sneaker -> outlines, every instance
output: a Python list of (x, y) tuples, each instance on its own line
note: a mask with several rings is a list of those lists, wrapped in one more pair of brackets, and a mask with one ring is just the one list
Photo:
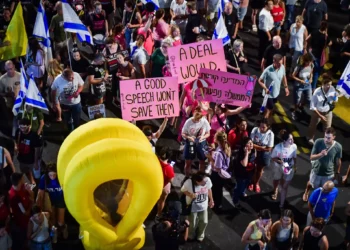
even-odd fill
[(313, 139), (309, 139), (308, 142), (310, 145), (314, 145), (314, 140)]
[(296, 114), (294, 110), (291, 114), (292, 120), (296, 120)]
[(252, 28), (253, 32), (257, 32), (258, 30), (257, 31), (257, 26), (256, 25), (252, 25)]
[(251, 185), (248, 186), (248, 190), (251, 191), (253, 191), (254, 187), (252, 183)]
[(239, 203), (235, 203), (237, 204), (233, 204), (233, 207), (239, 210), (243, 208), (242, 207)]

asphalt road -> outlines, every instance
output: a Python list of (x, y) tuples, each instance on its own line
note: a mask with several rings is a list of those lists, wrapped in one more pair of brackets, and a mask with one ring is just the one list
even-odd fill
[[(239, 213), (233, 209), (229, 193), (224, 190), (224, 213), (219, 215), (209, 211), (209, 224), (206, 231), (206, 237), (203, 243), (188, 243), (182, 249), (232, 250), (245, 248), (240, 242), (242, 234), (249, 222), (255, 219), (259, 209), (268, 208), (272, 211), (274, 221), (279, 218), (279, 203), (271, 200), (270, 196), (272, 189), (272, 170), (267, 167), (261, 182), (262, 193), (258, 194), (248, 192), (248, 196), (242, 204), (243, 208)], [(292, 131), (299, 149), (298, 162), (298, 171), (291, 183), (288, 193), (286, 208), (292, 209), (295, 215), (296, 222), (302, 229), (306, 223), (307, 205), (301, 199), (310, 171), (309, 153), (311, 149), (306, 140), (307, 127), (311, 116), (307, 114), (295, 121), (291, 120), (290, 109), (292, 105), (292, 97), (284, 97), (282, 93), (273, 118), (274, 122), (272, 128), (276, 135), (282, 127)], [(325, 230), (329, 240), (331, 249), (340, 249), (345, 233), (345, 220), (344, 209), (346, 204), (350, 199), (350, 187), (339, 187), (339, 193), (334, 216)], [(46, 146), (44, 150), (43, 158), (45, 162), (55, 161), (61, 144), (68, 133), (62, 125), (52, 122), (50, 127), (45, 127)], [(337, 117), (333, 117), (333, 125), (337, 132), (336, 140), (343, 145), (343, 164), (342, 173), (344, 174), (350, 162), (350, 143), (345, 143), (350, 137), (349, 125)], [(339, 35), (348, 18), (346, 14), (341, 12), (338, 7), (338, 1), (327, 1), (329, 5), (330, 34), (333, 38)], [(244, 41), (245, 51), (249, 59), (249, 67), (252, 74), (259, 75), (257, 52), (258, 38), (253, 34), (244, 33), (240, 35)], [(82, 249), (78, 235), (78, 224), (67, 214), (70, 234), (69, 240), (63, 241), (55, 246), (55, 249)], [(250, 130), (259, 117), (258, 113), (262, 100), (259, 88), (256, 87), (252, 108), (243, 112), (242, 115), (248, 118)], [(176, 135), (167, 128), (161, 138), (160, 142), (171, 146), (176, 152), (179, 148), (179, 144), (175, 141)], [(150, 229), (153, 223), (154, 210), (145, 223), (146, 227), (146, 243), (143, 249), (148, 250), (154, 249)], [(183, 162), (177, 162), (175, 166), (176, 174), (173, 190), (178, 193), (183, 176)], [(121, 117), (120, 111), (115, 107), (107, 103), (107, 117)], [(153, 120), (137, 123), (138, 127), (149, 123), (156, 130), (162, 120)], [(0, 144), (11, 146), (11, 141), (5, 138), (8, 131), (3, 131), (6, 135), (0, 136)], [(319, 127), (316, 137), (322, 137), (321, 127)], [(89, 121), (85, 112), (82, 116), (82, 121)], [(246, 18), (249, 26), (250, 24), (249, 12)]]

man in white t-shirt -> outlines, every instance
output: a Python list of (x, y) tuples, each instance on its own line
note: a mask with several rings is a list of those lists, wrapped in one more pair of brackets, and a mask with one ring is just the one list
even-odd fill
[[(53, 102), (52, 106), (53, 110), (57, 110), (59, 104), (62, 111), (63, 118), (71, 132), (80, 125), (81, 108), (81, 103), (80, 92), (83, 90), (84, 82), (79, 74), (69, 69), (65, 69), (61, 74), (57, 76), (53, 83), (51, 87), (52, 92), (51, 93)], [(73, 125), (72, 121), (73, 119)]]
[(185, 30), (187, 23), (188, 12), (187, 7), (187, 1), (183, 0), (173, 0), (170, 6), (171, 22), (171, 24), (175, 24), (179, 26), (180, 32), (182, 36), (185, 34)]

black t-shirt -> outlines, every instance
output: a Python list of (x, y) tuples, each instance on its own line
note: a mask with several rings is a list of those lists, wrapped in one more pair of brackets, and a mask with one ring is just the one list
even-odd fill
[(100, 34), (105, 35), (106, 31), (106, 27), (105, 25), (106, 19), (104, 15), (103, 14), (99, 14), (91, 13), (87, 19), (86, 24), (91, 29), (92, 35)]
[(284, 47), (282, 46), (281, 48), (277, 49), (272, 45), (269, 45), (266, 49), (263, 57), (265, 60), (266, 61), (265, 64), (266, 67), (270, 66), (273, 62), (273, 56), (277, 54), (279, 54), (283, 57), (286, 56), (286, 51)]
[(246, 167), (244, 167), (241, 163), (245, 156), (245, 154), (243, 150), (240, 150), (238, 154), (237, 159), (234, 164), (235, 164), (234, 170), (236, 178), (247, 179), (252, 177), (254, 173), (255, 167), (255, 162), (256, 158), (255, 154), (255, 150), (252, 151), (248, 157), (248, 166)]
[(306, 25), (308, 28), (312, 28), (315, 29), (319, 28), (322, 20), (325, 14), (327, 14), (328, 10), (327, 9), (327, 4), (322, 0), (318, 3), (315, 3), (314, 0), (309, 0), (305, 3), (306, 15)]
[[(228, 57), (229, 63), (230, 65), (236, 68), (239, 67), (242, 71), (243, 66), (245, 63), (244, 61), (240, 61), (239, 59), (240, 57), (244, 57), (244, 56), (241, 51), (238, 55), (238, 56), (231, 51), (231, 49), (228, 53)], [(236, 73), (238, 72), (235, 72), (229, 69), (229, 72)]]
[(29, 164), (33, 164), (35, 159), (35, 148), (41, 146), (39, 145), (38, 144), (38, 138), (37, 134), (31, 131), (27, 134), (25, 134), (19, 130), (17, 130), (16, 135), (16, 137), (18, 145), (18, 154), (17, 158), (20, 163)]
[[(95, 80), (104, 78), (106, 74), (105, 66), (104, 64), (102, 65), (90, 65), (87, 70), (88, 76), (93, 75)], [(104, 82), (103, 82), (99, 84), (92, 84), (92, 93), (96, 96), (101, 97), (101, 95), (104, 95), (106, 91), (106, 87)]]
[(236, 15), (235, 11), (231, 11), (233, 12), (229, 15), (228, 16), (225, 12), (224, 15), (225, 25), (227, 29), (228, 33), (230, 37), (231, 38), (234, 34), (236, 23), (238, 22), (237, 13)]
[(188, 21), (186, 27), (185, 33), (186, 43), (192, 43), (196, 41), (197, 35), (191, 30), (196, 27), (200, 27), (201, 22), (200, 18), (201, 19), (200, 15), (198, 13), (196, 14), (190, 14), (188, 17)]
[(88, 68), (90, 65), (90, 63), (84, 58), (82, 58), (78, 61), (74, 60), (74, 59), (70, 62), (72, 62), (72, 70), (77, 73), (86, 73)]
[[(326, 35), (322, 33), (318, 30), (317, 30), (311, 33), (311, 39), (310, 46), (312, 50), (312, 54), (317, 58), (320, 59), (324, 46), (325, 48), (326, 42)], [(330, 41), (330, 39), (328, 35), (327, 38), (327, 45)]]

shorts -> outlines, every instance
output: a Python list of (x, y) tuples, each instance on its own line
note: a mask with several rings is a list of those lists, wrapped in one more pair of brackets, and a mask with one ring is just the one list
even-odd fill
[(284, 174), (282, 167), (278, 166), (274, 166), (274, 173), (273, 180), (279, 180), (283, 179), (284, 181), (288, 181), (288, 182), (292, 180), (294, 176), (294, 169), (289, 173), (291, 174)]
[(313, 189), (315, 189), (323, 186), (325, 182), (329, 181), (334, 179), (334, 175), (328, 176), (320, 176), (315, 174), (313, 170), (311, 170), (309, 182)]
[(274, 108), (275, 103), (277, 102), (277, 98), (268, 98), (266, 105), (266, 109), (271, 110), (275, 109)]
[(258, 152), (257, 153), (257, 167), (259, 168), (263, 168), (270, 165), (270, 159), (271, 161), (270, 152), (264, 152), (260, 151)]
[(33, 172), (34, 164), (33, 162), (33, 164), (29, 164), (23, 163), (20, 162), (20, 171), (25, 174), (28, 174)]
[(64, 199), (61, 199), (53, 201), (50, 199), (51, 203), (52, 206), (56, 208), (66, 208), (66, 205)]
[(274, 22), (274, 28), (278, 31), (282, 30), (281, 29), (281, 22)]
[(199, 143), (194, 143), (194, 152), (192, 155), (190, 152), (190, 144), (188, 140), (186, 140), (184, 148), (184, 159), (187, 160), (194, 160), (196, 157), (197, 155), (198, 160), (203, 161), (205, 161), (206, 157), (204, 152), (204, 148), (206, 145), (206, 141), (203, 141)]
[(171, 189), (171, 183), (169, 182), (168, 184), (163, 187), (163, 194), (169, 195), (168, 194), (170, 193)]
[(239, 7), (237, 10), (237, 17), (239, 21), (243, 21), (245, 16), (246, 16), (247, 12), (247, 7)]
[(260, 9), (264, 8), (265, 4), (265, 1), (263, 0), (251, 0), (250, 3), (250, 5), (252, 9), (256, 9), (260, 10)]

